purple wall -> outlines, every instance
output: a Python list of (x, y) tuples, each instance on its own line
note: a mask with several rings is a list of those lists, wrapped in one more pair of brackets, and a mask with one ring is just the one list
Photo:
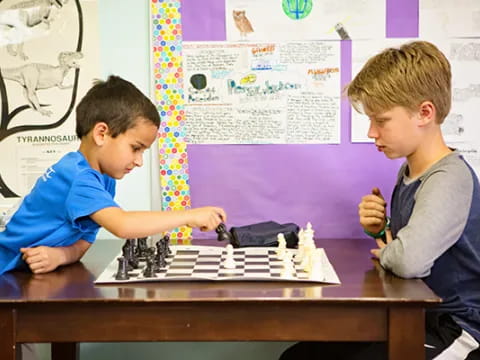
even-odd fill
[[(342, 238), (365, 237), (358, 223), (357, 206), (362, 196), (370, 192), (373, 186), (378, 186), (389, 200), (400, 162), (389, 160), (371, 144), (350, 144), (350, 106), (344, 98), (341, 105), (341, 145), (189, 145), (188, 149), (192, 206), (218, 205), (224, 208), (228, 215), (227, 226), (239, 226), (269, 220), (284, 222), (293, 222), (303, 227), (307, 221), (311, 222), (318, 238)], [(225, 41), (224, 0), (182, 0), (182, 13), (184, 41)], [(387, 0), (387, 21), (386, 32), (388, 37), (418, 37), (418, 0)], [(351, 79), (351, 42), (341, 42), (342, 89)], [(211, 237), (211, 234), (201, 234), (194, 232), (195, 237)]]

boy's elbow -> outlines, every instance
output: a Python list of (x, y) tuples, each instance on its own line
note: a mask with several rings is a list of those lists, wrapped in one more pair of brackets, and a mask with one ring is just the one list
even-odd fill
[(407, 279), (418, 278), (422, 278), (428, 276), (430, 273), (430, 269), (423, 266), (419, 266), (419, 264), (404, 262), (405, 263), (394, 264), (391, 268), (391, 270), (396, 276)]
[(121, 225), (119, 226), (118, 226), (113, 229), (106, 229), (108, 230), (116, 237), (125, 239), (132, 238), (131, 233), (126, 226), (122, 225)]
[(117, 238), (131, 238), (131, 226), (129, 226), (129, 221), (128, 217), (122, 209), (118, 208), (111, 208), (107, 210), (109, 211), (101, 214), (101, 218), (99, 215), (92, 219)]

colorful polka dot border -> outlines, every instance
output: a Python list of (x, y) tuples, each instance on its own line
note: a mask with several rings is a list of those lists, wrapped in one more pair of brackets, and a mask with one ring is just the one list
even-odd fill
[[(161, 120), (158, 143), (159, 150), (160, 182), (162, 190), (162, 210), (179, 210), (191, 207), (189, 181), (188, 159), (185, 138), (185, 117), (183, 95), (182, 42), (182, 32), (179, 0), (151, 0), (151, 10), (152, 62), (154, 94), (154, 99), (160, 114)], [(170, 236), (173, 244), (184, 244), (190, 242), (192, 231), (190, 227), (181, 227), (171, 231)]]

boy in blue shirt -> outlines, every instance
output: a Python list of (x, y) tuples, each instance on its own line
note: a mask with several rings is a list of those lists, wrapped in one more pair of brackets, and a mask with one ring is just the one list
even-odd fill
[[(376, 239), (377, 248), (370, 250), (382, 266), (402, 278), (421, 278), (444, 302), (426, 313), (426, 328), (425, 359), (480, 359), (480, 187), (476, 174), (459, 153), (445, 144), (440, 127), (451, 108), (451, 73), (449, 61), (432, 43), (417, 41), (396, 48), (387, 49), (370, 59), (348, 87), (348, 96), (354, 107), (366, 113), (370, 119), (369, 137), (374, 139), (378, 150), (391, 159), (404, 157), (406, 161), (400, 169), (391, 201), (391, 221), (386, 216), (386, 203), (379, 189), (375, 188), (359, 203), (359, 220), (366, 233)], [(281, 360), (294, 359), (384, 359), (388, 357), (385, 343), (304, 343), (295, 344), (282, 355)]]
[(143, 164), (143, 152), (155, 142), (160, 121), (159, 115), (153, 103), (131, 83), (116, 76), (110, 76), (106, 82), (98, 81), (78, 104), (76, 111), (76, 132), (81, 140), (79, 151), (67, 154), (48, 169), (37, 181), (30, 193), (26, 196), (0, 236), (0, 274), (17, 269), (29, 269), (35, 273), (47, 273), (60, 266), (78, 261), (92, 244), (101, 225), (119, 238), (135, 238), (144, 237), (185, 225), (207, 231), (214, 229), (227, 218), (224, 210), (217, 207), (206, 207), (180, 211), (123, 211), (114, 200), (116, 179), (120, 179), (136, 167)]

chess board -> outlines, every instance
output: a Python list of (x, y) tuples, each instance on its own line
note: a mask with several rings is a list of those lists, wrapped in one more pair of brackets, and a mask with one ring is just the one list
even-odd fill
[[(315, 277), (302, 270), (299, 261), (294, 261), (294, 272), (289, 276), (282, 275), (283, 261), (278, 259), (275, 247), (262, 247), (240, 248), (234, 249), (234, 258), (236, 265), (234, 269), (227, 269), (223, 265), (226, 255), (226, 249), (222, 247), (208, 246), (173, 245), (169, 247), (173, 253), (166, 259), (167, 265), (152, 277), (143, 277), (143, 270), (146, 262), (140, 262), (139, 268), (129, 271), (129, 280), (115, 280), (118, 267), (117, 256), (112, 261), (96, 280), (95, 284), (145, 282), (160, 281), (195, 281), (200, 280), (229, 281), (289, 281), (312, 282), (339, 284), (339, 279), (334, 269), (330, 263), (324, 251), (322, 249), (322, 273)], [(286, 249), (295, 256), (297, 249)]]

